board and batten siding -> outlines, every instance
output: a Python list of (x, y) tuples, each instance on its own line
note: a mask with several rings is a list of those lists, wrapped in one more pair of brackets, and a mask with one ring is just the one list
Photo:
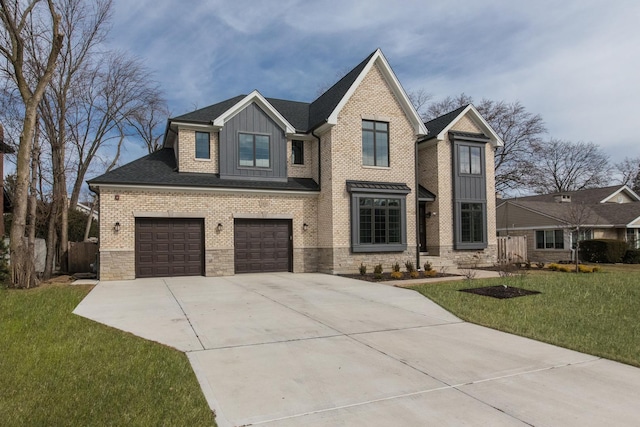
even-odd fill
[[(228, 121), (220, 131), (219, 136), (220, 157), (219, 162), (220, 177), (230, 179), (253, 179), (283, 181), (287, 181), (287, 142), (284, 130), (280, 127), (256, 104), (252, 103)], [(247, 168), (239, 166), (238, 151), (239, 133), (270, 135), (270, 166), (266, 168)]]

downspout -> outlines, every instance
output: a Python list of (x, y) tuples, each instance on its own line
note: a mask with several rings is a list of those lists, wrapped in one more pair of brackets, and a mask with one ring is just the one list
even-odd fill
[(320, 192), (322, 186), (321, 183), (321, 177), (322, 173), (321, 164), (321, 147), (320, 145), (321, 141), (319, 137), (315, 134), (315, 130), (311, 130), (311, 135), (317, 140), (318, 144), (318, 188)]
[(419, 137), (414, 144), (414, 164), (415, 184), (414, 188), (415, 196), (415, 222), (416, 228), (415, 232), (416, 244), (416, 269), (420, 269), (420, 228), (419, 187), (418, 155), (418, 149)]

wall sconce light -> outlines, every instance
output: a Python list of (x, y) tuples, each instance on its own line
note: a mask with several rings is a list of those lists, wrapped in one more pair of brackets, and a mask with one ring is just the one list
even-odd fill
[(218, 223), (216, 227), (216, 231), (219, 232), (220, 232), (223, 230), (223, 226), (222, 223)]
[(303, 227), (303, 231), (307, 231), (309, 227), (310, 226), (306, 223), (304, 223), (302, 229)]
[(120, 231), (120, 223), (118, 222), (117, 221), (114, 225), (113, 229), (116, 233)]
[(435, 212), (434, 212), (428, 211), (430, 212), (426, 212), (425, 217), (428, 218), (434, 217), (438, 214)]

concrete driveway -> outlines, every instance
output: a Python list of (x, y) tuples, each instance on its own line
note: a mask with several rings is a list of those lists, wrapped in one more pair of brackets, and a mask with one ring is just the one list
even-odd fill
[(640, 425), (640, 369), (466, 323), (413, 291), (327, 275), (279, 273), (212, 278), (171, 278), (99, 283), (76, 309), (74, 313), (186, 352), (219, 426), (423, 426), (428, 425), (563, 426)]

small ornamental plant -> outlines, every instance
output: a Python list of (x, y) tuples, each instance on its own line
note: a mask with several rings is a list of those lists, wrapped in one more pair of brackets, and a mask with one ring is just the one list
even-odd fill
[(415, 270), (409, 271), (411, 272), (409, 274), (411, 278), (415, 279), (420, 277), (420, 273), (414, 269)]
[(374, 268), (374, 277), (377, 279), (381, 279), (383, 274), (383, 269), (382, 264), (377, 264)]
[(396, 279), (402, 279), (404, 276), (402, 272), (393, 270), (390, 274), (391, 278)]
[(424, 271), (424, 277), (433, 277), (437, 276), (437, 271), (435, 270), (430, 270), (432, 269)]
[(416, 270), (415, 269), (413, 262), (411, 260), (407, 260), (405, 263), (405, 267), (407, 272), (410, 273)]
[(432, 270), (432, 264), (430, 262), (426, 262), (424, 265), (424, 271), (427, 272)]
[(400, 264), (397, 262), (391, 265), (393, 266), (391, 268), (392, 272), (400, 272)]
[(359, 272), (362, 276), (366, 275), (367, 271), (367, 267), (362, 262), (359, 267)]

